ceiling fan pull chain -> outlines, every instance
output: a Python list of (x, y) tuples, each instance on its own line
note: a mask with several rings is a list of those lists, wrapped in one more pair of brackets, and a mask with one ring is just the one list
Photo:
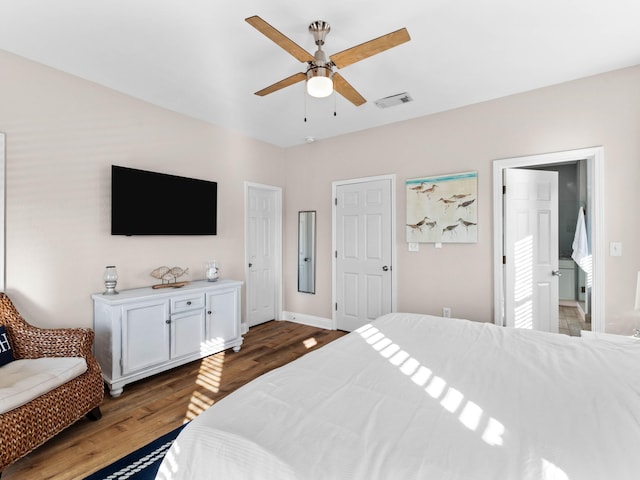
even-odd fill
[(304, 121), (306, 124), (307, 120), (307, 101), (306, 86), (303, 90), (304, 102)]
[(333, 114), (335, 118), (337, 115), (337, 99), (336, 101), (337, 96), (335, 92), (335, 90), (333, 94), (334, 100), (334, 112)]

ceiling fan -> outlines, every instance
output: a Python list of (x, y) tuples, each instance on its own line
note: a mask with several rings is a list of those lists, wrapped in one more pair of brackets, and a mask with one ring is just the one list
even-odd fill
[(325, 37), (330, 31), (330, 25), (324, 21), (315, 21), (309, 25), (309, 32), (313, 35), (315, 43), (319, 49), (312, 55), (258, 16), (253, 16), (245, 19), (251, 25), (301, 62), (307, 63), (307, 68), (305, 72), (299, 72), (256, 92), (255, 95), (264, 96), (299, 82), (306, 80), (307, 93), (312, 96), (320, 98), (330, 95), (334, 90), (356, 106), (360, 106), (366, 102), (360, 93), (354, 88), (338, 73), (333, 71), (334, 67), (339, 69), (409, 41), (410, 37), (407, 29), (403, 28), (332, 55), (327, 59), (326, 55), (322, 48), (325, 43)]

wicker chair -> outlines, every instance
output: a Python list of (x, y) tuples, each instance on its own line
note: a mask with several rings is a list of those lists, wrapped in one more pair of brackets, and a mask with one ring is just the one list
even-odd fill
[(0, 476), (3, 469), (28, 453), (85, 415), (94, 421), (101, 417), (99, 406), (104, 397), (104, 385), (99, 365), (92, 353), (94, 334), (91, 329), (43, 329), (29, 325), (20, 315), (6, 294), (0, 292), (0, 325), (5, 325), (12, 343), (13, 353), (16, 358), (64, 357), (84, 357), (87, 364), (87, 371), (66, 383), (24, 405), (0, 415)]

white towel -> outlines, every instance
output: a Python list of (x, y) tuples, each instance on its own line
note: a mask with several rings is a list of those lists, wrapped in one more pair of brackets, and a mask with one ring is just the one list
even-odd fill
[(573, 249), (572, 258), (578, 265), (583, 270), (588, 273), (590, 273), (590, 258), (587, 235), (585, 223), (585, 219), (583, 207), (580, 207), (578, 215), (574, 239), (572, 246)]

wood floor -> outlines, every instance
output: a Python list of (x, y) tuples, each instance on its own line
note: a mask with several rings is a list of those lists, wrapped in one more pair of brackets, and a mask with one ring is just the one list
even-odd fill
[(83, 418), (30, 454), (9, 467), (2, 474), (2, 480), (34, 479), (81, 479), (179, 426), (241, 386), (260, 375), (289, 362), (345, 334), (345, 332), (325, 330), (284, 321), (273, 321), (252, 328), (245, 336), (241, 352), (235, 353), (231, 349), (127, 386), (120, 397), (114, 399), (107, 394), (101, 407), (104, 417), (95, 423)]

